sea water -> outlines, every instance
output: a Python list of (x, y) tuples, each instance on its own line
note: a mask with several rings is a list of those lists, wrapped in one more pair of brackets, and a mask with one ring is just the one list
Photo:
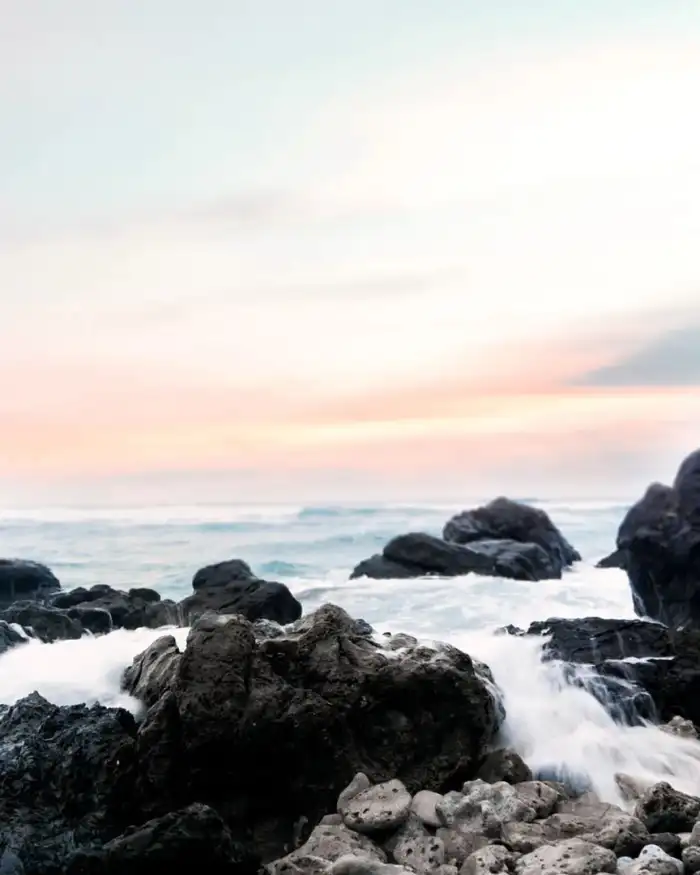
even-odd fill
[[(558, 664), (542, 662), (542, 641), (493, 634), (498, 627), (511, 623), (520, 626), (554, 617), (632, 617), (632, 603), (626, 577), (619, 569), (595, 569), (595, 562), (613, 549), (616, 529), (626, 509), (626, 502), (538, 502), (583, 556), (583, 561), (559, 581), (524, 582), (470, 575), (453, 579), (349, 580), (353, 565), (377, 551), (394, 535), (417, 530), (438, 534), (446, 520), (463, 507), (454, 505), (171, 507), (7, 510), (0, 512), (0, 555), (35, 559), (49, 565), (67, 588), (105, 583), (117, 588), (153, 587), (164, 597), (179, 599), (190, 593), (193, 573), (204, 565), (231, 558), (244, 558), (259, 576), (285, 582), (303, 604), (306, 613), (329, 601), (372, 624), (378, 632), (408, 632), (423, 640), (451, 642), (490, 666), (507, 712), (502, 741), (517, 749), (534, 769), (549, 773), (565, 770), (609, 801), (623, 802), (613, 775), (622, 771), (645, 783), (665, 780), (683, 791), (700, 794), (700, 743), (670, 735), (651, 725), (630, 727), (616, 723), (597, 700), (582, 688), (568, 684)], [(0, 702), (9, 704), (35, 690), (59, 705), (93, 701), (136, 709), (137, 704), (119, 690), (121, 673), (136, 655), (163, 632), (143, 629), (46, 645), (31, 642), (0, 657)], [(182, 645), (188, 630), (174, 630)]]

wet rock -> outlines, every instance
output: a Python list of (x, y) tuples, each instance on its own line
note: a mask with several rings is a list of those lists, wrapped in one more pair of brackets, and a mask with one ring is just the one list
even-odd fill
[(695, 450), (681, 465), (672, 486), (655, 483), (650, 486), (642, 498), (630, 509), (620, 525), (616, 544), (627, 556), (626, 569), (637, 614), (657, 620), (672, 628), (697, 626), (700, 619), (700, 450)]
[(643, 782), (633, 777), (623, 773), (616, 773), (614, 777), (623, 799), (628, 802), (636, 802), (643, 794), (648, 787), (648, 783)]
[(682, 832), (692, 830), (700, 814), (700, 798), (687, 795), (676, 790), (669, 784), (665, 782), (661, 782), (646, 790), (637, 803), (635, 814), (645, 825), (650, 832)]
[(0, 620), (24, 627), (31, 636), (45, 643), (49, 643), (61, 640), (79, 639), (83, 633), (83, 627), (79, 622), (68, 616), (66, 612), (34, 602), (15, 602), (14, 604), (0, 611)]
[(179, 602), (179, 613), (187, 626), (205, 613), (213, 611), (222, 614), (240, 615), (251, 621), (268, 620), (284, 625), (294, 622), (302, 615), (301, 605), (284, 584), (259, 579), (243, 560), (230, 560), (200, 569), (195, 575), (193, 581), (193, 594)]
[(351, 573), (350, 579), (356, 579), (364, 577), (375, 579), (404, 579), (425, 576), (428, 572), (419, 566), (404, 562), (392, 561), (382, 554), (376, 554), (358, 563)]
[(422, 823), (431, 828), (436, 829), (443, 824), (437, 813), (437, 806), (443, 799), (442, 795), (428, 790), (421, 790), (413, 797), (411, 807), (412, 813), (418, 817)]
[(46, 566), (36, 562), (17, 559), (0, 559), (0, 608), (9, 606), (16, 601), (28, 600), (35, 601), (43, 601), (52, 593), (59, 591), (61, 587), (59, 580)]
[(676, 715), (667, 723), (660, 726), (661, 730), (669, 734), (684, 738), (698, 739), (698, 732), (692, 721), (688, 720)]
[(181, 655), (175, 638), (171, 635), (166, 635), (157, 639), (144, 651), (135, 658), (131, 665), (125, 670), (122, 681), (122, 687), (149, 707), (158, 702), (174, 680)]
[(63, 592), (52, 598), (52, 605), (65, 611), (72, 609), (100, 609), (108, 612), (111, 618), (113, 627), (133, 630), (139, 628), (158, 628), (169, 625), (177, 625), (179, 620), (177, 608), (172, 601), (162, 599), (156, 591), (145, 588), (137, 588), (127, 591), (116, 590), (109, 586), (100, 584), (87, 589), (80, 587), (70, 591)]
[(475, 851), (466, 860), (460, 871), (460, 875), (495, 875), (512, 871), (516, 861), (517, 857), (506, 848), (498, 845), (492, 845)]
[(596, 563), (596, 567), (601, 569), (612, 568), (625, 569), (626, 565), (626, 558), (625, 551), (617, 549)]
[(431, 834), (419, 818), (411, 815), (399, 828), (395, 834), (385, 846), (392, 856), (395, 862), (418, 873), (433, 873), (445, 863), (445, 846), (440, 838)]
[[(218, 810), (231, 827), (250, 827), (264, 860), (274, 859), (293, 844), (293, 824), (304, 814), (313, 824), (336, 807), (338, 796), (359, 771), (375, 784), (397, 776), (410, 792), (430, 787), (458, 786), (476, 767), (498, 729), (501, 715), (483, 679), (484, 669), (454, 648), (411, 647), (389, 654), (369, 638), (358, 634), (354, 620), (338, 607), (327, 605), (300, 621), (281, 638), (257, 640), (251, 624), (237, 616), (203, 616), (191, 629), (184, 653), (173, 653), (164, 672), (126, 674), (125, 689), (151, 705), (139, 727), (138, 752), (148, 776), (141, 781), (143, 803), (155, 817), (160, 807), (202, 802)], [(271, 786), (286, 788), (282, 794), (268, 792)]]
[(684, 866), (681, 861), (669, 855), (658, 846), (649, 844), (643, 848), (637, 859), (626, 864), (620, 861), (619, 868), (621, 875), (683, 875)]
[(170, 875), (175, 871), (204, 870), (210, 875), (256, 875), (258, 862), (243, 845), (235, 841), (219, 815), (206, 805), (194, 804), (184, 809), (173, 812), (137, 827), (133, 827), (98, 850), (79, 852), (73, 856), (66, 870), (66, 875), (146, 875)]
[(532, 772), (519, 754), (511, 749), (499, 749), (489, 753), (478, 770), (476, 777), (489, 783), (495, 783), (504, 781), (510, 784), (516, 784), (532, 780)]
[(596, 875), (596, 873), (614, 873), (617, 869), (617, 858), (613, 852), (590, 842), (575, 838), (550, 845), (545, 845), (519, 859), (515, 864), (515, 875)]
[(402, 782), (395, 779), (391, 781), (376, 785), (360, 792), (345, 803), (340, 812), (346, 825), (355, 831), (363, 833), (372, 833), (396, 828), (406, 821), (410, 813), (412, 798)]
[(581, 559), (580, 555), (564, 537), (544, 511), (516, 501), (501, 497), (484, 506), (455, 515), (444, 527), (443, 536), (446, 540), (465, 545), (484, 540), (508, 540), (524, 544), (535, 544), (543, 550), (559, 577), (563, 570)]
[(0, 620), (0, 656), (8, 650), (16, 646), (27, 642), (28, 637), (24, 631), (3, 620)]
[(107, 634), (112, 631), (114, 627), (111, 615), (105, 608), (89, 607), (78, 607), (70, 608), (65, 611), (68, 617), (80, 624), (83, 629), (93, 635), (100, 635)]

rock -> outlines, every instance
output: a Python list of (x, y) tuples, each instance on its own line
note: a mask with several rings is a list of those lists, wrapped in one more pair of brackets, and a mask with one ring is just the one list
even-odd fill
[(489, 839), (475, 831), (471, 831), (441, 827), (436, 831), (436, 835), (443, 843), (445, 850), (445, 859), (461, 867), (471, 854), (489, 844)]
[(287, 871), (290, 865), (302, 868), (300, 861), (307, 858), (316, 858), (331, 863), (347, 855), (351, 855), (379, 862), (386, 862), (386, 854), (366, 836), (353, 831), (342, 825), (324, 825), (320, 824), (312, 832), (307, 840), (302, 846), (267, 866), (268, 872), (281, 874)]
[(491, 540), (508, 540), (525, 544), (535, 544), (545, 552), (551, 564), (559, 573), (555, 576), (561, 576), (562, 571), (581, 559), (580, 554), (571, 546), (544, 511), (506, 498), (500, 497), (481, 507), (460, 513), (447, 522), (442, 534), (446, 540), (461, 544), (470, 544), (476, 541)]
[(88, 589), (80, 587), (60, 594), (52, 598), (52, 605), (65, 611), (72, 609), (100, 609), (108, 612), (111, 618), (113, 627), (133, 630), (139, 628), (156, 628), (178, 624), (178, 612), (175, 604), (169, 600), (161, 600), (160, 595), (153, 590), (142, 588), (132, 589), (127, 592), (116, 590), (106, 585), (96, 585)]
[(337, 809), (338, 813), (343, 812), (351, 800), (363, 792), (369, 789), (372, 785), (369, 779), (364, 773), (361, 772), (356, 774), (348, 785), (340, 794), (337, 801)]
[(442, 801), (437, 804), (436, 808), (438, 816), (446, 827), (454, 827), (471, 832), (475, 831), (488, 836), (497, 837), (504, 824), (516, 821), (533, 821), (536, 816), (536, 811), (521, 798), (514, 787), (504, 782), (488, 784), (480, 780), (475, 780), (464, 785), (462, 794), (453, 793), (445, 795)]
[(559, 577), (560, 573), (543, 549), (535, 544), (503, 539), (498, 540), (488, 539), (472, 542), (465, 546), (423, 533), (409, 533), (394, 538), (387, 543), (382, 553), (361, 562), (352, 572), (351, 578), (366, 577), (385, 579), (430, 576), (457, 576), (472, 573), (522, 580), (539, 580)]
[(0, 848), (11, 849), (31, 875), (52, 875), (63, 870), (76, 847), (98, 845), (122, 832), (139, 812), (135, 797), (135, 746), (136, 726), (132, 715), (122, 710), (83, 706), (57, 707), (35, 693), (8, 707), (0, 707)]
[(614, 853), (593, 843), (574, 838), (551, 845), (545, 845), (519, 859), (515, 864), (515, 875), (596, 875), (596, 873), (614, 873), (617, 869), (617, 859)]
[(6, 607), (18, 600), (30, 600), (43, 601), (52, 593), (61, 590), (61, 585), (58, 579), (48, 568), (40, 563), (17, 559), (0, 559), (0, 607)]
[(401, 825), (396, 833), (386, 845), (386, 849), (390, 852), (395, 862), (417, 873), (432, 873), (445, 863), (445, 846), (441, 839), (431, 834), (419, 818), (411, 816)]
[[(238, 616), (203, 616), (191, 629), (184, 652), (176, 653), (171, 641), (134, 660), (135, 670), (125, 674), (125, 689), (151, 705), (139, 727), (137, 748), (143, 772), (139, 783), (142, 802), (151, 817), (196, 801), (213, 806), (233, 830), (250, 828), (265, 860), (272, 860), (292, 845), (294, 824), (303, 814), (313, 824), (335, 807), (340, 793), (360, 771), (374, 784), (396, 777), (412, 792), (426, 788), (441, 790), (459, 785), (474, 772), (503, 719), (485, 681), (484, 668), (453, 647), (434, 650), (418, 646), (391, 653), (357, 630), (354, 620), (338, 607), (327, 605), (297, 623), (282, 638), (256, 639), (251, 623)], [(284, 793), (271, 792), (270, 787), (284, 787)]]
[(83, 633), (83, 629), (80, 623), (70, 617), (65, 612), (34, 602), (28, 601), (15, 603), (0, 612), (0, 619), (8, 623), (12, 623), (22, 626), (35, 638), (45, 643), (49, 643), (60, 640), (79, 639)]
[(398, 865), (386, 864), (362, 856), (352, 855), (346, 855), (332, 864), (328, 871), (332, 875), (410, 875), (410, 871)]
[(132, 665), (125, 670), (122, 680), (122, 685), (125, 690), (148, 706), (155, 705), (167, 691), (170, 685), (174, 681), (181, 654), (176, 641), (172, 635), (166, 635), (159, 638), (133, 660)]
[(614, 777), (623, 799), (628, 802), (637, 802), (648, 787), (648, 783), (643, 782), (633, 777), (623, 773), (616, 773)]
[(696, 822), (688, 835), (687, 845), (691, 846), (700, 847), (700, 823)]
[(596, 567), (601, 569), (612, 568), (625, 569), (626, 565), (626, 558), (625, 551), (617, 549), (596, 563)]
[(561, 799), (561, 794), (555, 789), (540, 781), (525, 781), (515, 785), (515, 790), (518, 797), (527, 807), (533, 809), (537, 819), (542, 819), (547, 817), (553, 813)]
[(652, 484), (642, 498), (630, 509), (620, 525), (617, 538), (617, 547), (625, 551), (627, 558), (626, 569), (632, 592), (635, 610), (638, 615), (655, 619), (670, 627), (697, 626), (700, 616), (700, 449), (685, 458), (671, 487), (658, 483)]
[(402, 782), (395, 779), (361, 791), (346, 802), (340, 811), (345, 825), (357, 832), (366, 833), (373, 833), (385, 830), (395, 829), (407, 820), (410, 811), (412, 799), (410, 794)]
[(460, 871), (460, 875), (497, 875), (497, 873), (510, 873), (516, 861), (516, 856), (502, 846), (493, 845), (474, 851), (466, 860)]
[(669, 734), (685, 738), (698, 739), (698, 734), (697, 730), (691, 721), (676, 715), (666, 724), (660, 726), (661, 730)]
[(700, 798), (687, 795), (676, 790), (669, 784), (665, 782), (661, 782), (647, 789), (640, 798), (635, 809), (635, 814), (645, 825), (650, 832), (673, 832), (677, 833), (692, 830), (700, 814)]
[(131, 827), (122, 835), (105, 844), (101, 849), (80, 851), (71, 858), (65, 875), (134, 875), (170, 875), (175, 871), (206, 871), (207, 875), (256, 875), (258, 862), (245, 847), (235, 841), (219, 815), (206, 805), (194, 804), (184, 809), (173, 812), (137, 827)]
[(502, 748), (489, 753), (478, 770), (476, 777), (488, 783), (495, 783), (504, 781), (510, 784), (516, 784), (532, 780), (532, 772), (519, 754), (512, 750)]
[(28, 636), (13, 624), (0, 619), (0, 656), (13, 647), (27, 642)]
[(650, 844), (644, 847), (637, 858), (628, 865), (620, 867), (620, 871), (626, 875), (683, 875), (684, 867), (682, 862), (669, 855), (658, 846)]
[(693, 846), (682, 849), (681, 859), (687, 873), (695, 873), (700, 871), (700, 847), (694, 846)]
[(265, 581), (256, 577), (248, 565), (241, 560), (230, 560), (200, 569), (193, 578), (193, 594), (179, 602), (179, 611), (184, 623), (188, 625), (207, 612), (214, 611), (221, 614), (238, 614), (251, 621), (268, 620), (284, 625), (294, 622), (302, 615), (301, 605), (284, 584)]
[(65, 613), (68, 617), (80, 624), (83, 629), (93, 635), (100, 635), (107, 634), (112, 631), (114, 627), (111, 615), (106, 609), (86, 606), (88, 607), (75, 607), (67, 609)]
[(411, 810), (413, 814), (417, 816), (422, 823), (427, 826), (436, 829), (443, 824), (437, 813), (437, 806), (443, 799), (442, 795), (428, 790), (421, 790), (412, 798)]
[(649, 844), (658, 846), (668, 855), (677, 859), (681, 859), (682, 850), (681, 841), (678, 834), (668, 833), (655, 833), (650, 835)]

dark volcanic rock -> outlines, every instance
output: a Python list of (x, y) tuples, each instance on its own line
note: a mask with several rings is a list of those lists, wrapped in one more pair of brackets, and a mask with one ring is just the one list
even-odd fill
[(27, 638), (19, 631), (10, 624), (3, 620), (0, 620), (0, 656), (13, 647), (26, 642)]
[(581, 559), (580, 554), (568, 542), (543, 510), (502, 497), (500, 497), (486, 505), (469, 511), (465, 511), (452, 518), (444, 527), (443, 536), (446, 540), (461, 544), (470, 544), (476, 541), (487, 540), (508, 540), (539, 545), (547, 554), (553, 565), (561, 571)]
[(607, 556), (603, 558), (596, 563), (596, 567), (601, 568), (613, 568), (626, 569), (626, 555), (624, 550), (617, 549)]
[(132, 716), (126, 711), (95, 706), (56, 707), (34, 693), (11, 707), (0, 707), (0, 848), (10, 849), (32, 875), (54, 875), (63, 871), (68, 857), (82, 844), (101, 843), (124, 831), (134, 812), (136, 726)]
[(248, 565), (241, 560), (231, 560), (200, 569), (195, 575), (193, 581), (194, 593), (181, 601), (178, 606), (183, 623), (189, 624), (205, 613), (212, 611), (222, 614), (238, 614), (251, 621), (266, 619), (285, 625), (300, 618), (302, 611), (301, 605), (284, 584), (262, 580), (256, 577)]
[(424, 533), (409, 533), (395, 538), (388, 542), (383, 552), (359, 563), (353, 571), (351, 577), (392, 578), (420, 577), (429, 575), (446, 576), (456, 576), (471, 573), (522, 580), (548, 579), (560, 576), (558, 569), (553, 566), (546, 552), (540, 546), (530, 543), (521, 543), (511, 540), (484, 540), (461, 545)]
[(200, 871), (209, 875), (255, 875), (259, 863), (241, 844), (235, 841), (219, 815), (209, 807), (201, 804), (194, 804), (137, 827), (133, 827), (98, 850), (81, 851), (74, 855), (66, 870), (66, 875), (170, 875), (178, 871), (189, 872)]
[(700, 449), (687, 458), (681, 465), (672, 487), (657, 483), (652, 484), (642, 498), (629, 510), (620, 527), (617, 538), (617, 547), (625, 552), (627, 573), (632, 591), (635, 609), (638, 615), (652, 618), (674, 627), (700, 624)]
[(60, 581), (47, 567), (39, 563), (16, 559), (0, 559), (0, 607), (7, 606), (18, 600), (44, 600), (48, 595), (61, 589)]
[(659, 624), (640, 620), (614, 620), (591, 618), (571, 620), (554, 618), (544, 622), (532, 623), (527, 633), (551, 637), (546, 649), (547, 656), (569, 663), (591, 666), (594, 670), (583, 676), (581, 682), (609, 708), (615, 716), (633, 723), (639, 717), (655, 717), (664, 721), (680, 716), (700, 726), (700, 632), (691, 629), (671, 630)]
[(178, 654), (171, 639), (139, 656), (125, 678), (126, 688), (152, 704), (139, 729), (138, 760), (146, 765), (139, 782), (140, 796), (153, 816), (197, 800), (213, 806), (235, 832), (248, 826), (266, 860), (290, 848), (297, 820), (304, 815), (312, 824), (335, 806), (337, 796), (359, 771), (377, 782), (398, 777), (413, 791), (425, 788), (444, 790), (456, 788), (474, 773), (498, 727), (501, 714), (470, 657), (450, 647), (438, 652), (415, 646), (391, 654), (359, 632), (357, 624), (343, 610), (328, 604), (294, 626), (285, 636), (256, 640), (252, 625), (241, 617), (203, 616), (191, 630), (185, 652)]
[(34, 602), (17, 602), (0, 612), (0, 620), (21, 625), (34, 637), (46, 643), (50, 643), (58, 640), (79, 639), (83, 633), (83, 628), (80, 622), (68, 616), (66, 612)]
[[(169, 625), (177, 625), (179, 616), (177, 607), (172, 601), (162, 600), (159, 594), (153, 590), (144, 588), (132, 589), (127, 592), (116, 590), (106, 585), (97, 585), (87, 589), (80, 587), (70, 591), (61, 593), (52, 599), (53, 606), (71, 612), (72, 616), (77, 617), (76, 610), (98, 610), (108, 611), (114, 628), (136, 629), (141, 628), (157, 628)], [(87, 628), (94, 632), (99, 626), (101, 631), (106, 624), (104, 619), (93, 614), (86, 614)]]
[(678, 833), (691, 831), (700, 815), (700, 799), (677, 791), (666, 782), (657, 784), (645, 791), (636, 806), (635, 814), (646, 826), (652, 832), (667, 832)]

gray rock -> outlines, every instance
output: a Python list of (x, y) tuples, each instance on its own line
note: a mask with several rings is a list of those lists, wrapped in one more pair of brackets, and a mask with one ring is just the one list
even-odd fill
[(460, 871), (460, 875), (497, 875), (497, 873), (508, 873), (512, 868), (516, 859), (515, 855), (502, 846), (492, 845), (478, 850), (471, 854), (466, 860)]
[(545, 845), (519, 859), (515, 865), (516, 875), (596, 875), (596, 873), (614, 873), (617, 869), (617, 859), (614, 852), (592, 843), (576, 838), (554, 844)]
[(515, 789), (517, 796), (521, 799), (524, 804), (535, 811), (536, 819), (542, 819), (547, 817), (553, 813), (561, 799), (561, 795), (555, 789), (540, 781), (525, 781), (515, 785)]
[(443, 824), (437, 813), (437, 806), (443, 799), (443, 795), (427, 790), (422, 790), (414, 795), (411, 806), (411, 810), (425, 825), (436, 829)]
[(646, 826), (650, 832), (681, 832), (692, 830), (700, 814), (700, 798), (690, 796), (674, 789), (671, 785), (665, 782), (661, 782), (647, 789), (640, 798), (635, 809), (635, 814)]
[(681, 861), (672, 857), (656, 845), (647, 845), (641, 851), (638, 858), (628, 864), (618, 864), (619, 871), (625, 875), (683, 875), (684, 865)]
[(509, 749), (499, 749), (489, 753), (477, 772), (476, 777), (489, 783), (495, 783), (503, 781), (512, 784), (516, 784), (532, 780), (532, 771), (517, 752)]
[(700, 822), (696, 822), (693, 826), (691, 831), (688, 836), (687, 845), (695, 847), (700, 847)]
[(385, 846), (396, 862), (419, 873), (432, 873), (445, 863), (445, 846), (440, 838), (431, 834), (419, 818), (412, 814)]
[(664, 724), (659, 727), (662, 731), (679, 737), (697, 739), (698, 733), (692, 721), (683, 718), (679, 716), (674, 716), (668, 723)]
[(671, 833), (655, 833), (650, 835), (649, 844), (656, 845), (671, 856), (677, 859), (681, 859), (682, 847), (681, 839), (677, 834)]
[(314, 829), (304, 844), (296, 850), (267, 866), (271, 875), (282, 875), (289, 870), (289, 866), (294, 866), (304, 871), (308, 871), (310, 866), (316, 872), (314, 860), (319, 859), (328, 864), (348, 855), (381, 863), (385, 863), (387, 858), (384, 851), (363, 835), (350, 830), (344, 825), (335, 825), (319, 824)]
[(346, 826), (355, 831), (363, 833), (369, 833), (396, 828), (406, 821), (410, 813), (412, 799), (404, 784), (397, 779), (368, 788), (350, 799), (340, 812)]
[(473, 853), (489, 844), (489, 839), (479, 833), (444, 827), (437, 829), (436, 835), (443, 842), (445, 849), (445, 857), (447, 861), (461, 867), (467, 858)]
[(333, 813), (324, 816), (319, 822), (319, 825), (327, 825), (336, 826), (343, 825), (343, 821), (341, 815), (337, 813)]
[(700, 847), (696, 846), (690, 846), (683, 849), (681, 858), (687, 873), (695, 873), (700, 871)]
[(616, 773), (614, 777), (619, 790), (624, 800), (628, 802), (637, 802), (648, 787), (648, 785), (636, 778), (624, 773)]
[(534, 821), (536, 816), (535, 810), (521, 799), (513, 786), (504, 782), (489, 784), (481, 780), (475, 780), (464, 785), (462, 794), (446, 794), (436, 808), (438, 815), (445, 826), (457, 826), (461, 829), (482, 833), (486, 835), (499, 836), (502, 825), (514, 821)]
[(330, 875), (411, 875), (410, 871), (401, 866), (383, 863), (370, 859), (353, 855), (346, 855), (333, 863), (329, 870)]
[(368, 777), (364, 773), (360, 772), (355, 775), (350, 783), (339, 795), (337, 802), (337, 810), (340, 814), (345, 809), (349, 802), (362, 792), (369, 789), (372, 785)]

